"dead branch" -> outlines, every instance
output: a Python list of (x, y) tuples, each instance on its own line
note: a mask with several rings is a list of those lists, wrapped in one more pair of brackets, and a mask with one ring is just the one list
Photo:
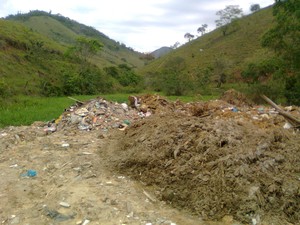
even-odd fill
[(299, 128), (300, 126), (300, 120), (296, 118), (282, 109), (276, 104), (274, 102), (264, 95), (261, 95), (262, 98), (276, 109), (280, 115), (281, 115), (292, 125), (296, 128)]
[(72, 97), (67, 97), (72, 100), (73, 100), (78, 103), (82, 105), (85, 103), (81, 101)]

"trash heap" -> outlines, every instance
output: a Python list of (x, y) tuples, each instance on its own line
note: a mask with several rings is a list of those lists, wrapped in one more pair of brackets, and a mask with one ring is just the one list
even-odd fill
[[(205, 117), (209, 116), (214, 118), (233, 119), (237, 121), (243, 120), (252, 121), (262, 127), (276, 126), (285, 122), (283, 116), (278, 116), (278, 112), (273, 108), (256, 105), (256, 106), (249, 102), (239, 93), (232, 90), (230, 90), (221, 98), (225, 100), (216, 100), (205, 102), (183, 103), (179, 101), (171, 102), (158, 95), (152, 95), (148, 94), (139, 96), (128, 96), (128, 103), (120, 103), (108, 101), (103, 98), (99, 97), (86, 102), (82, 102), (78, 101), (67, 109), (59, 118), (47, 124), (44, 128), (45, 133), (51, 133), (60, 130), (72, 127), (83, 131), (98, 130), (105, 132), (114, 129), (125, 130), (130, 124), (155, 114), (164, 115), (169, 115), (174, 113), (178, 115), (189, 116)], [(294, 107), (286, 107), (285, 110), (298, 114)], [(286, 123), (285, 128), (290, 128)]]
[(83, 131), (98, 130), (105, 132), (116, 128), (120, 130), (124, 130), (132, 123), (155, 114), (167, 114), (180, 111), (184, 113), (188, 113), (189, 109), (186, 105), (178, 101), (174, 103), (170, 102), (158, 95), (148, 95), (137, 96), (128, 96), (128, 103), (119, 103), (105, 100), (104, 98), (99, 97), (86, 102), (75, 101), (77, 103), (71, 106), (57, 119), (50, 122), (43, 128), (46, 133), (52, 133), (58, 130), (77, 127), (78, 129)]
[(133, 122), (142, 118), (145, 117), (145, 114), (141, 113), (137, 109), (129, 107), (126, 103), (119, 103), (108, 101), (102, 98), (97, 98), (84, 103), (77, 102), (76, 104), (71, 106), (53, 123), (49, 127), (55, 126), (58, 130), (63, 129), (66, 127), (76, 127), (80, 130), (88, 131), (93, 130), (100, 130), (106, 132), (111, 129), (116, 128), (120, 129), (120, 130), (124, 129)]

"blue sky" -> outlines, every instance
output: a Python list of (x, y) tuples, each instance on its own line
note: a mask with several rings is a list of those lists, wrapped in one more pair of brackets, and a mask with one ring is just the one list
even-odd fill
[(248, 14), (251, 4), (260, 4), (261, 8), (274, 4), (274, 0), (245, 0), (241, 1), (227, 0), (126, 0), (71, 0), (53, 0), (49, 1), (35, 0), (1, 0), (0, 7), (0, 17), (4, 17), (10, 14), (15, 14), (19, 12), (26, 13), (31, 10), (37, 10), (52, 11), (53, 14), (60, 14), (75, 20), (86, 25), (93, 27), (115, 40), (125, 44), (129, 47), (141, 52), (150, 52), (163, 46), (171, 46), (176, 42), (185, 43), (184, 34), (188, 32), (197, 36), (197, 28), (205, 23), (208, 24), (208, 30), (212, 30), (215, 28), (216, 12), (224, 8), (228, 5), (238, 5), (243, 9), (244, 14)]

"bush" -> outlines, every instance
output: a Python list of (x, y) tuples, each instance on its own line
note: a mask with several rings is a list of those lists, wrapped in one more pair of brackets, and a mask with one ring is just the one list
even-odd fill
[(105, 73), (108, 77), (112, 77), (117, 80), (119, 84), (123, 87), (133, 87), (140, 86), (143, 80), (142, 77), (135, 73), (131, 67), (130, 67), (126, 64), (121, 64), (117, 67), (113, 66), (104, 68)]
[(60, 96), (62, 95), (62, 91), (61, 88), (47, 81), (42, 81), (40, 84), (40, 93), (42, 96), (49, 97), (56, 96)]
[(289, 104), (300, 105), (300, 74), (297, 74), (297, 75), (290, 77), (287, 78), (286, 81), (285, 89), (284, 94), (287, 100), (287, 104)]

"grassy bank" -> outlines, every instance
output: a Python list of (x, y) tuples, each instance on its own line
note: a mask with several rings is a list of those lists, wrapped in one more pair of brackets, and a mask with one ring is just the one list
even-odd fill
[[(50, 121), (54, 119), (59, 117), (64, 111), (67, 108), (75, 102), (67, 97), (39, 97), (19, 96), (9, 101), (3, 101), (0, 105), (0, 128), (8, 126), (12, 126), (29, 125), (36, 121)], [(187, 102), (199, 100), (208, 100), (216, 97), (208, 96), (199, 96), (195, 97), (185, 96), (171, 96), (167, 98), (171, 100), (176, 100), (178, 99), (184, 102)], [(123, 102), (127, 102), (128, 94), (110, 94), (108, 95), (102, 95), (100, 96), (110, 101)], [(98, 97), (96, 96), (72, 96), (81, 101), (89, 100)]]

